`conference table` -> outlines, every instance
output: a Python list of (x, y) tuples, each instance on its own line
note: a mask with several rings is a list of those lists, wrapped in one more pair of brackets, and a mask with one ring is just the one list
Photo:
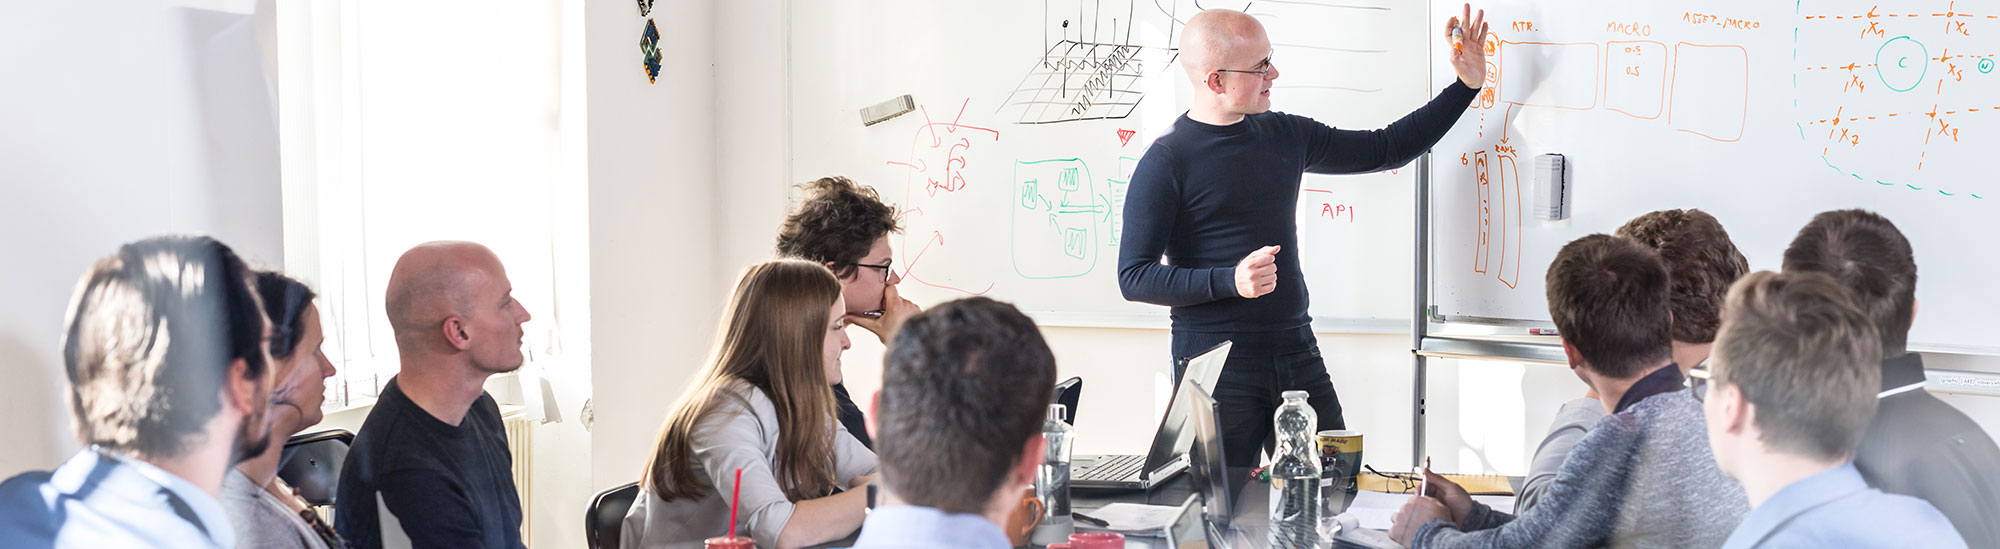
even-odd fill
[[(1237, 495), (1231, 519), (1226, 532), (1221, 532), (1218, 544), (1211, 544), (1207, 536), (1201, 506), (1198, 502), (1168, 530), (1156, 536), (1127, 535), (1125, 548), (1132, 549), (1181, 549), (1213, 547), (1220, 549), (1270, 549), (1269, 484), (1249, 480), (1251, 469), (1243, 468), (1231, 471), (1232, 478), (1245, 480)], [(1091, 490), (1073, 490), (1072, 511), (1087, 515), (1114, 503), (1132, 503), (1173, 507), (1180, 507), (1201, 496), (1201, 491), (1190, 474), (1180, 474), (1150, 490), (1107, 491)], [(842, 548), (852, 546), (859, 532), (844, 539), (817, 547)], [(1026, 545), (1022, 548), (1043, 549), (1041, 545)], [(1346, 501), (1334, 506), (1345, 511)], [(1333, 547), (1332, 539), (1321, 547)], [(1091, 531), (1085, 527), (1077, 531)]]
[[(1232, 468), (1231, 476), (1248, 484), (1240, 489), (1227, 532), (1222, 533), (1221, 545), (1230, 549), (1255, 548), (1269, 548), (1269, 485), (1249, 480), (1251, 470), (1247, 468)], [(1192, 498), (1201, 498), (1201, 489), (1195, 483), (1192, 475), (1182, 473), (1151, 490), (1111, 491), (1078, 490), (1072, 492), (1072, 511), (1086, 514), (1114, 503), (1132, 503), (1167, 506), (1182, 506)], [(1202, 514), (1201, 503), (1197, 502), (1189, 513), (1185, 515), (1163, 536), (1126, 536), (1126, 548), (1169, 548), (1210, 547)]]

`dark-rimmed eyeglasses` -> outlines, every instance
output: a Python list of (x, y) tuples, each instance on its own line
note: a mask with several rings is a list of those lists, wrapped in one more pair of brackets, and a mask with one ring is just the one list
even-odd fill
[(1417, 493), (1419, 488), (1424, 484), (1425, 480), (1421, 474), (1411, 473), (1387, 473), (1381, 472), (1368, 465), (1363, 465), (1366, 472), (1374, 474), (1385, 479), (1385, 493), (1412, 494)]
[(1712, 376), (1711, 370), (1705, 366), (1692, 367), (1688, 372), (1687, 386), (1696, 400), (1705, 402), (1706, 395)]
[(849, 265), (856, 267), (863, 267), (875, 269), (882, 271), (884, 283), (890, 280), (892, 273), (891, 267), (893, 263), (893, 258), (879, 265), (862, 263), (850, 263)]

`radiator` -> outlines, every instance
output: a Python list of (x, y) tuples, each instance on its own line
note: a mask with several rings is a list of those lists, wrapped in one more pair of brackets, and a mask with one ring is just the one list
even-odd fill
[(521, 540), (534, 540), (531, 530), (535, 522), (533, 518), (534, 506), (530, 503), (535, 501), (532, 496), (534, 486), (531, 482), (533, 446), (533, 425), (537, 422), (524, 418), (525, 414), (516, 413), (507, 418), (504, 423), (510, 452), (512, 456), (512, 474), (521, 502), (522, 517)]

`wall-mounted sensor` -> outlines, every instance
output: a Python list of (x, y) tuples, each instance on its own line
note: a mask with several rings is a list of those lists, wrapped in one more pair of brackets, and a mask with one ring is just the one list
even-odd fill
[(1551, 221), (1567, 219), (1570, 215), (1570, 197), (1566, 158), (1561, 154), (1550, 153), (1537, 156), (1534, 164), (1535, 198), (1534, 213), (1537, 218)]

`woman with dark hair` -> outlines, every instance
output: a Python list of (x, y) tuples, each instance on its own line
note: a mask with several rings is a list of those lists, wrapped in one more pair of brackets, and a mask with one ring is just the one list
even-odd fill
[(277, 477), (283, 447), (292, 435), (323, 420), (324, 380), (336, 372), (320, 348), (325, 339), (311, 289), (300, 282), (275, 272), (259, 272), (254, 281), (270, 324), (269, 350), (272, 378), (268, 447), (258, 457), (238, 463), (224, 478), (223, 499), (240, 547), (320, 549), (337, 549), (345, 546), (331, 528), (290, 487)]
[(668, 418), (641, 480), (642, 494), (623, 520), (621, 548), (701, 547), (705, 538), (730, 535), (731, 493), (740, 469), (740, 527), (763, 547), (798, 547), (836, 540), (855, 531), (864, 519), (865, 499), (860, 487), (877, 476), (876, 457), (838, 422), (829, 376), (840, 368), (840, 355), (848, 346), (841, 284), (825, 266), (803, 260), (777, 260), (750, 267), (734, 290), (714, 352)]

